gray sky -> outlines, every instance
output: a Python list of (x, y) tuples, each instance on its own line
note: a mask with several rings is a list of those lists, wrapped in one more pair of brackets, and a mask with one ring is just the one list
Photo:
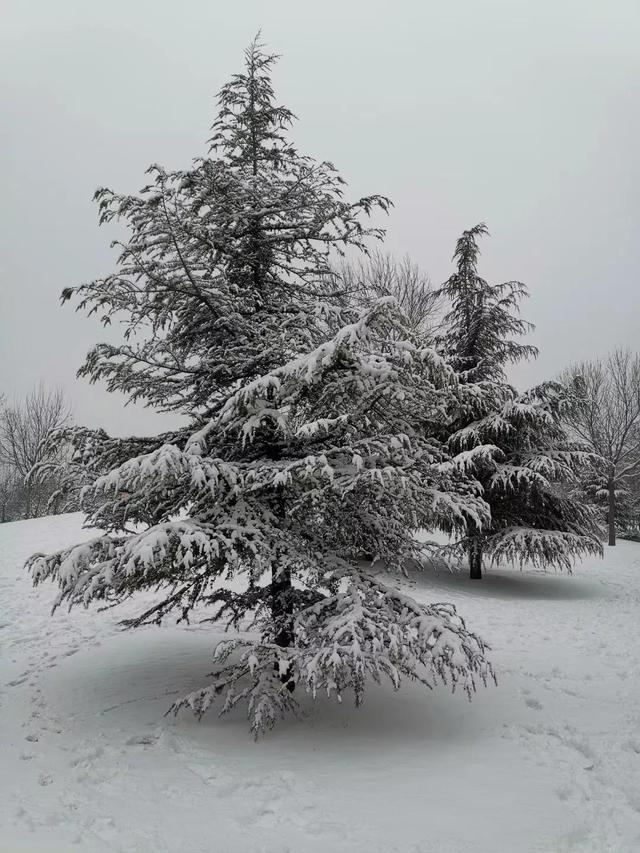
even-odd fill
[(353, 196), (376, 192), (388, 195), (396, 203), (388, 223), (387, 248), (400, 254), (407, 252), (439, 283), (450, 274), (452, 249), (458, 233), (484, 219), (493, 235), (485, 241), (481, 272), (490, 280), (521, 278), (532, 295), (522, 314), (538, 326), (530, 340), (541, 348), (539, 361), (518, 367), (512, 375), (520, 387), (550, 378), (569, 361), (605, 353), (616, 345), (638, 346), (640, 291), (639, 191), (640, 155), (640, 2), (636, 0), (394, 0), (326, 0), (312, 3), (299, 0), (220, 2), (213, 0), (109, 0), (3, 0), (0, 40), (2, 130), (0, 140), (0, 391), (22, 394), (39, 380), (65, 387), (74, 405), (76, 421), (117, 433), (161, 431), (168, 419), (139, 408), (122, 408), (122, 400), (74, 378), (85, 352), (103, 333), (97, 322), (58, 305), (61, 289), (112, 270), (111, 233), (98, 227), (91, 196), (98, 184), (133, 192), (145, 184), (144, 169), (153, 161), (178, 169), (204, 151), (216, 91), (242, 63), (242, 51), (260, 26), (269, 48), (283, 55), (274, 76), (278, 98), (299, 116), (293, 137), (302, 152), (333, 161), (348, 181)]

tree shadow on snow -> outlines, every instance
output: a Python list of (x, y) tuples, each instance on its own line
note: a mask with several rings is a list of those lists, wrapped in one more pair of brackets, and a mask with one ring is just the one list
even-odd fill
[[(244, 706), (220, 718), (216, 704), (199, 722), (189, 711), (163, 716), (177, 697), (207, 684), (212, 667), (211, 654), (218, 634), (153, 628), (111, 637), (110, 644), (86, 650), (68, 659), (49, 676), (45, 689), (61, 718), (74, 717), (74, 727), (91, 736), (93, 732), (115, 729), (123, 742), (159, 728), (192, 745), (226, 754), (234, 743), (251, 741)], [(287, 716), (259, 741), (264, 751), (287, 749), (312, 754), (318, 750), (339, 756), (343, 750), (359, 752), (375, 741), (378, 751), (415, 747), (416, 742), (443, 750), (460, 738), (476, 736), (484, 723), (475, 715), (462, 691), (452, 695), (448, 686), (438, 684), (433, 691), (406, 681), (397, 693), (389, 684), (368, 683), (363, 706), (355, 709), (352, 693), (347, 692), (339, 704), (334, 697), (319, 696), (315, 700), (301, 689), (297, 696), (300, 706), (298, 717)]]
[(409, 580), (411, 587), (422, 590), (432, 590), (439, 595), (454, 592), (465, 596), (495, 598), (509, 600), (520, 599), (556, 601), (569, 600), (591, 600), (605, 597), (605, 591), (602, 585), (574, 574), (559, 573), (502, 568), (488, 569), (481, 580), (471, 580), (465, 570), (450, 571), (446, 568), (438, 571), (428, 569), (410, 571)]

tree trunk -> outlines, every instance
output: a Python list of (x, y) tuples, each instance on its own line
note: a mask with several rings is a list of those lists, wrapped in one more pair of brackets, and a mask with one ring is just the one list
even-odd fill
[[(272, 569), (271, 592), (271, 602), (272, 616), (275, 629), (275, 635), (274, 640), (275, 644), (283, 648), (287, 648), (292, 645), (294, 639), (293, 624), (293, 611), (291, 569), (277, 566)], [(280, 679), (290, 692), (293, 692), (295, 685), (289, 678), (288, 672), (280, 673)]]
[(608, 484), (608, 531), (609, 535), (608, 544), (610, 546), (616, 546), (616, 529), (615, 522), (616, 518), (615, 485), (615, 480), (610, 477)]
[(482, 543), (479, 537), (471, 540), (469, 545), (468, 554), (470, 574), (470, 579), (482, 579)]
[(272, 605), (272, 615), (275, 628), (275, 643), (284, 648), (289, 647), (293, 640), (293, 629), (292, 618), (293, 610), (291, 598), (292, 587), (290, 570), (282, 568), (273, 568), (271, 585)]

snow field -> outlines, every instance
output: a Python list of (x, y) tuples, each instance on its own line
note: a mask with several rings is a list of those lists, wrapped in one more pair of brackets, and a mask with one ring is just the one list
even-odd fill
[(212, 625), (150, 627), (122, 633), (117, 621), (144, 608), (145, 595), (117, 609), (48, 613), (56, 591), (48, 583), (34, 590), (21, 564), (33, 551), (50, 551), (89, 536), (77, 514), (0, 525), (0, 714), (3, 750), (0, 774), (0, 849), (17, 853), (116, 852), (167, 853), (189, 849), (227, 853), (414, 853), (631, 853), (640, 849), (640, 544), (625, 542), (576, 567), (573, 577), (501, 568), (472, 583), (463, 575), (421, 573), (405, 583), (420, 601), (453, 601), (470, 627), (490, 642), (499, 686), (481, 689), (470, 704), (464, 695), (405, 684), (399, 693), (372, 685), (360, 711), (348, 701), (302, 699), (301, 720), (288, 719), (255, 744), (241, 712), (219, 720), (212, 711), (200, 723), (185, 712), (176, 718), (163, 715), (176, 696), (207, 683), (212, 649), (221, 631)]

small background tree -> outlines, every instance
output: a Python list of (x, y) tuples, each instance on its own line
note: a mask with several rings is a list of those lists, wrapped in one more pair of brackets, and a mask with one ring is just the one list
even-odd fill
[(574, 391), (575, 404), (565, 414), (566, 421), (573, 433), (599, 457), (586, 484), (588, 492), (596, 502), (605, 503), (608, 529), (608, 545), (615, 546), (617, 525), (633, 524), (637, 514), (637, 478), (640, 471), (640, 357), (627, 349), (617, 349), (605, 359), (581, 362), (566, 369), (559, 379)]
[[(55, 464), (64, 453), (64, 446), (57, 443), (55, 449), (47, 443), (50, 437), (68, 423), (71, 415), (71, 409), (61, 389), (48, 390), (41, 383), (22, 400), (18, 400), (10, 404), (5, 401), (0, 407), (0, 477), (4, 484), (2, 488), (6, 499), (7, 519), (19, 517), (30, 518), (46, 513), (49, 499), (56, 488)], [(37, 466), (43, 470), (42, 475), (36, 483), (29, 476), (32, 469)], [(45, 463), (52, 463), (51, 472), (45, 476), (43, 467)]]
[(336, 290), (342, 293), (345, 299), (359, 309), (370, 307), (378, 299), (389, 296), (395, 299), (403, 312), (405, 325), (414, 332), (419, 333), (425, 341), (432, 339), (436, 333), (441, 319), (442, 300), (438, 295), (428, 275), (407, 255), (399, 259), (389, 253), (374, 251), (356, 260), (343, 260), (335, 270)]
[(20, 517), (24, 487), (18, 475), (13, 467), (3, 463), (0, 464), (0, 524)]

